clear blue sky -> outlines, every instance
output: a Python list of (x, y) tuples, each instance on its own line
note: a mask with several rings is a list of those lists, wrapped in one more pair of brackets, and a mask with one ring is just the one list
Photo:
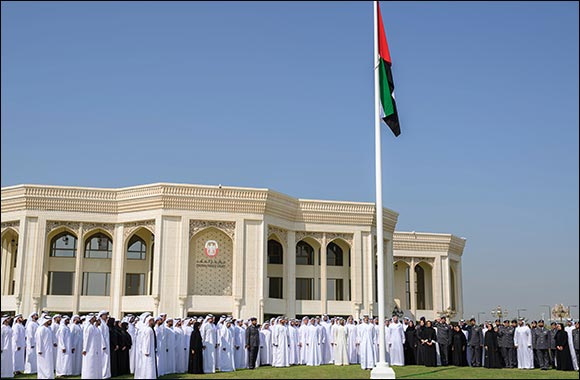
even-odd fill
[[(222, 3), (152, 2), (2, 3), (1, 30), (1, 185), (6, 186), (22, 183), (114, 187), (160, 182), (212, 184), (271, 188), (296, 197), (362, 201), (374, 201), (373, 52), (372, 7), (370, 2)], [(536, 319), (545, 309), (539, 304), (578, 304), (579, 220), (579, 26), (577, 2), (485, 3), (382, 2), (382, 11), (391, 52), (402, 135), (396, 140), (385, 126), (383, 134), (384, 205), (400, 213), (398, 229), (450, 233), (468, 238), (463, 260), (466, 318), (502, 304), (514, 317), (516, 308), (527, 308), (523, 314)]]

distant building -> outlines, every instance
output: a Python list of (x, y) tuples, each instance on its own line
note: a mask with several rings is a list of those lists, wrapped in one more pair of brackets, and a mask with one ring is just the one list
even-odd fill
[[(30, 185), (9, 186), (1, 189), (2, 311), (28, 313), (38, 310), (84, 313), (107, 309), (115, 316), (144, 311), (166, 312), (171, 316), (197, 315), (212, 312), (239, 317), (281, 315), (348, 315), (377, 314), (374, 203), (298, 199), (267, 189), (170, 184), (161, 183), (115, 189)], [(449, 234), (395, 232), (398, 213), (384, 209), (386, 271), (386, 313), (389, 317), (396, 306), (410, 316), (431, 318), (449, 308), (457, 311), (456, 319), (463, 314), (461, 261), (465, 240)]]

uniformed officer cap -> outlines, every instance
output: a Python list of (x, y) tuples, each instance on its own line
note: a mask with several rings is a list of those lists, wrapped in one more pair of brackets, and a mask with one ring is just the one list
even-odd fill
[(510, 321), (506, 319), (507, 320), (502, 321), (505, 323), (509, 323)]
[(471, 322), (472, 321), (476, 321), (476, 319), (475, 318), (471, 318), (470, 321)]
[(446, 321), (446, 316), (441, 316), (440, 319), (445, 319)]
[(551, 325), (556, 325), (556, 322), (552, 321), (554, 322), (551, 322)]
[(248, 320), (253, 321), (258, 319), (256, 317), (252, 317)]
[(545, 320), (541, 319), (537, 322), (540, 323), (544, 323), (544, 321)]
[(517, 321), (518, 320), (514, 319), (510, 322), (515, 323), (517, 323)]
[(534, 319), (531, 323), (537, 323)]

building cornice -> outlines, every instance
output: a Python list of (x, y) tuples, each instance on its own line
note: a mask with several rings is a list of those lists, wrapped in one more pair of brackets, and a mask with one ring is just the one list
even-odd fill
[(395, 251), (419, 251), (442, 252), (447, 252), (461, 256), (465, 247), (466, 239), (450, 234), (427, 233), (411, 232), (400, 232), (398, 231), (394, 233), (393, 240), (393, 247)]
[[(337, 201), (294, 198), (270, 189), (162, 183), (155, 183), (116, 189), (38, 185), (20, 185), (1, 188), (1, 212), (5, 213), (24, 210), (59, 211), (104, 214), (120, 214), (150, 210), (163, 209), (270, 215), (294, 222), (302, 223), (371, 226), (375, 224), (375, 203), (363, 202)], [(396, 212), (385, 208), (383, 213), (384, 229), (393, 233), (399, 216)]]

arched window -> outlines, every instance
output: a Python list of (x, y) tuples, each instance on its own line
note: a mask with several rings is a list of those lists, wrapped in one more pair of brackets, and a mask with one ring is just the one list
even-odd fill
[(96, 233), (87, 239), (85, 247), (85, 258), (108, 259), (112, 258), (112, 240), (106, 235), (102, 233)]
[(314, 252), (314, 248), (307, 243), (303, 241), (299, 241), (296, 246), (296, 265), (313, 265), (314, 259), (313, 261)]
[(333, 242), (330, 242), (327, 246), (327, 266), (343, 266), (343, 249)]
[(278, 241), (271, 239), (268, 242), (267, 252), (268, 260), (268, 264), (283, 264), (283, 247)]
[(146, 249), (147, 249), (145, 241), (138, 236), (134, 234), (130, 239), (128, 243), (127, 254), (127, 259), (145, 260), (146, 256)]
[(424, 269), (420, 265), (416, 265), (414, 271), (415, 269), (416, 287), (416, 305), (417, 309), (421, 310), (425, 310), (426, 305), (425, 288), (425, 273)]
[(55, 257), (76, 257), (76, 252), (77, 238), (69, 232), (65, 231), (57, 235), (51, 240), (50, 251), (50, 256)]

